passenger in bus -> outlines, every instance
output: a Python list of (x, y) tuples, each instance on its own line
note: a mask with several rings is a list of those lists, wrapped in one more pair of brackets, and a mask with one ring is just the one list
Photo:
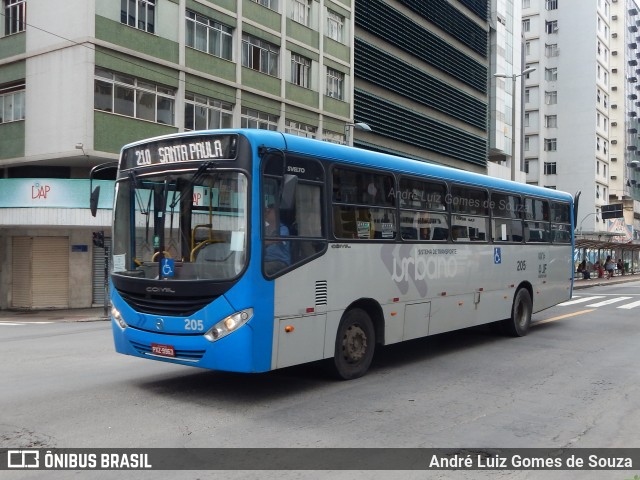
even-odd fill
[(274, 204), (270, 204), (265, 207), (264, 213), (265, 225), (265, 247), (263, 259), (266, 273), (272, 275), (286, 268), (291, 262), (290, 243), (279, 239), (267, 240), (270, 237), (288, 237), (290, 234), (288, 227), (277, 220), (277, 212)]

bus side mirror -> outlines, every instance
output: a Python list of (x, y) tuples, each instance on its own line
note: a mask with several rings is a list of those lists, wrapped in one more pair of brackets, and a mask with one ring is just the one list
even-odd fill
[(280, 209), (283, 210), (290, 211), (294, 209), (295, 203), (296, 187), (297, 189), (298, 177), (295, 175), (285, 174), (284, 176), (282, 189), (280, 203)]
[(100, 192), (100, 187), (99, 185), (94, 188), (90, 195), (90, 210), (93, 217), (96, 217), (97, 211)]

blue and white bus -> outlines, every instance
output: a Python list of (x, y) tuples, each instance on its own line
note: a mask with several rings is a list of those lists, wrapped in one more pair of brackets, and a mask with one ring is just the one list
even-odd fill
[(524, 336), (529, 328), (532, 314), (569, 299), (572, 292), (574, 227), (573, 198), (567, 193), (496, 179), (455, 169), (271, 131), (253, 129), (201, 131), (159, 137), (127, 145), (122, 149), (118, 167), (112, 231), (111, 312), (116, 351), (132, 356), (225, 371), (261, 372), (332, 357), (338, 376), (348, 380), (366, 373), (378, 346), (497, 321), (513, 336)]

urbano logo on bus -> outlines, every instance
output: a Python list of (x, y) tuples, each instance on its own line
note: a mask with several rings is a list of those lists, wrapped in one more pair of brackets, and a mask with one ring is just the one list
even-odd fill
[(421, 249), (411, 245), (405, 245), (398, 247), (394, 245), (386, 245), (381, 248), (381, 258), (386, 267), (401, 293), (406, 295), (411, 282), (422, 297), (426, 297), (428, 290), (427, 279), (452, 278), (457, 274), (457, 259), (453, 256), (457, 253), (457, 249)]

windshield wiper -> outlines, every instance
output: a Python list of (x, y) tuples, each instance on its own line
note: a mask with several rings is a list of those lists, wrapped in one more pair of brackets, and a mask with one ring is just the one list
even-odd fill
[(149, 215), (149, 208), (145, 212), (145, 207), (142, 200), (139, 190), (139, 184), (137, 176), (135, 171), (131, 170), (128, 175), (130, 181), (130, 185), (132, 185), (139, 210), (142, 215)]
[(181, 189), (180, 193), (176, 198), (175, 194), (170, 205), (169, 206), (172, 212), (175, 208), (182, 198), (185, 192), (189, 192), (198, 180), (211, 168), (215, 168), (216, 164), (212, 161), (204, 163), (198, 168), (185, 188)]

